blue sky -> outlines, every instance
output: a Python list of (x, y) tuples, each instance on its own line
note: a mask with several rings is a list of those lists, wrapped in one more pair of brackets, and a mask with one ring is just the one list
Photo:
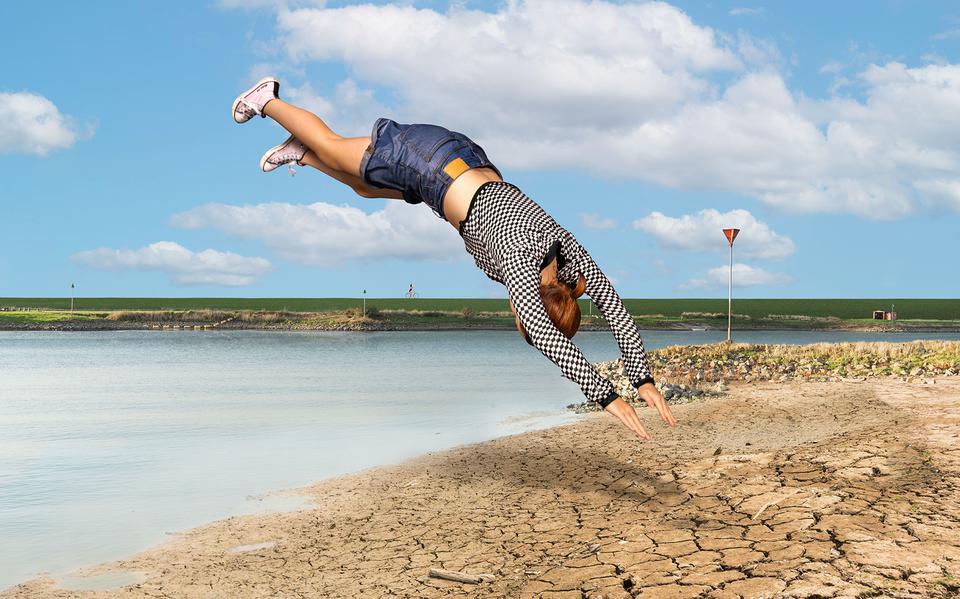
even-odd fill
[(719, 228), (726, 223), (744, 228), (735, 248), (739, 297), (958, 297), (957, 277), (960, 145), (956, 115), (960, 104), (960, 12), (949, 2), (744, 3), (740, 2), (490, 2), (328, 3), (231, 0), (220, 3), (61, 3), (42, 12), (23, 3), (0, 4), (0, 20), (17, 24), (0, 39), (0, 296), (63, 296), (75, 282), (81, 296), (345, 296), (397, 297), (413, 282), (423, 297), (506, 297), (505, 290), (477, 270), (454, 230), (422, 205), (364, 199), (309, 168), (261, 174), (256, 165), (262, 152), (286, 136), (276, 124), (260, 119), (238, 127), (228, 113), (235, 94), (270, 72), (282, 78), (281, 95), (317, 111), (344, 135), (365, 135), (376, 116), (446, 125), (476, 138), (503, 171), (582, 242), (625, 297), (724, 297), (727, 248)]

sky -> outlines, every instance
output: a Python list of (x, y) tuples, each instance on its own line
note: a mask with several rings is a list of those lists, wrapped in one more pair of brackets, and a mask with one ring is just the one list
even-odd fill
[(581, 0), (374, 2), (225, 1), (48, 3), (42, 12), (28, 3), (0, 3), (0, 167), (0, 297), (68, 296), (73, 283), (79, 297), (360, 297), (401, 297), (412, 282), (421, 297), (506, 297), (506, 290), (477, 270), (455, 229), (422, 204), (364, 198), (309, 167), (260, 173), (258, 158), (287, 134), (268, 118), (237, 125), (229, 115), (233, 98), (263, 75), (279, 77), (281, 97), (316, 112), (343, 136), (364, 136), (381, 115), (405, 123), (436, 123), (466, 134), (479, 143), (501, 171), (583, 243), (623, 297), (725, 297), (729, 254), (722, 227), (742, 229), (734, 247), (736, 297), (958, 297), (960, 235), (960, 7), (950, 2), (618, 2)]

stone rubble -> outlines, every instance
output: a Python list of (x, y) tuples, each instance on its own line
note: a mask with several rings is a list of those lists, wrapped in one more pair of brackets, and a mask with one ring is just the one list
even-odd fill
[[(960, 342), (942, 341), (918, 341), (906, 343), (826, 343), (801, 345), (726, 344), (674, 346), (648, 352), (649, 363), (655, 375), (657, 388), (670, 404), (684, 403), (725, 393), (728, 382), (865, 380), (869, 378), (886, 377), (902, 381), (936, 384), (936, 376), (954, 376), (960, 374)], [(637, 401), (636, 392), (624, 374), (622, 359), (594, 364), (600, 375), (611, 381), (619, 395), (631, 404)], [(566, 406), (579, 413), (598, 411), (599, 407), (592, 402), (581, 402)]]
[[(726, 389), (726, 383), (721, 381), (708, 385), (690, 385), (683, 383), (673, 383), (662, 380), (655, 380), (657, 388), (668, 403), (673, 404), (684, 403), (722, 394)], [(624, 373), (622, 360), (608, 361), (594, 364), (600, 375), (613, 383), (615, 389), (621, 398), (632, 404), (639, 401), (636, 391)], [(599, 411), (599, 405), (591, 401), (569, 404), (567, 408), (578, 413), (583, 413)]]
[(960, 341), (916, 341), (906, 343), (872, 342), (842, 343), (821, 343), (805, 345), (780, 345), (725, 343), (666, 347), (648, 353), (651, 368), (658, 378), (690, 384), (721, 381), (815, 381), (857, 379), (892, 376), (907, 380), (960, 375)]

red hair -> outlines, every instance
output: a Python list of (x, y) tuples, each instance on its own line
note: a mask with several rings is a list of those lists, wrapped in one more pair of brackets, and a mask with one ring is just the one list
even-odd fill
[[(585, 292), (586, 282), (584, 277), (581, 273), (575, 286), (571, 286), (556, 280), (540, 285), (540, 296), (546, 312), (553, 323), (568, 339), (573, 337), (579, 329), (581, 318), (581, 314), (577, 299)], [(533, 345), (532, 341), (525, 331), (518, 325), (520, 331), (527, 343)]]

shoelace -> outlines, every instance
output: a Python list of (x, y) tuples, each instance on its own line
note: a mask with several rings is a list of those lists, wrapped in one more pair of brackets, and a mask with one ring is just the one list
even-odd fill
[[(244, 105), (256, 115), (263, 116), (262, 111), (262, 107), (247, 101), (245, 98), (240, 98), (240, 104)], [(265, 87), (265, 85), (259, 87), (249, 94), (247, 95), (252, 95), (257, 93)]]
[(292, 150), (282, 153), (279, 152), (268, 160), (273, 163), (278, 165), (282, 165), (286, 163), (289, 175), (292, 176), (296, 176), (296, 171), (293, 167), (293, 163), (297, 163), (304, 157), (303, 146), (298, 147), (298, 151), (292, 151)]
[(262, 115), (261, 109), (256, 105), (250, 102), (243, 98), (240, 98), (240, 105), (245, 106), (248, 110), (253, 112), (256, 116), (257, 115), (263, 116)]
[(303, 158), (304, 153), (296, 152), (287, 152), (282, 154), (277, 154), (273, 157), (271, 157), (270, 161), (279, 166), (284, 164), (288, 162), (299, 162), (299, 160)]

